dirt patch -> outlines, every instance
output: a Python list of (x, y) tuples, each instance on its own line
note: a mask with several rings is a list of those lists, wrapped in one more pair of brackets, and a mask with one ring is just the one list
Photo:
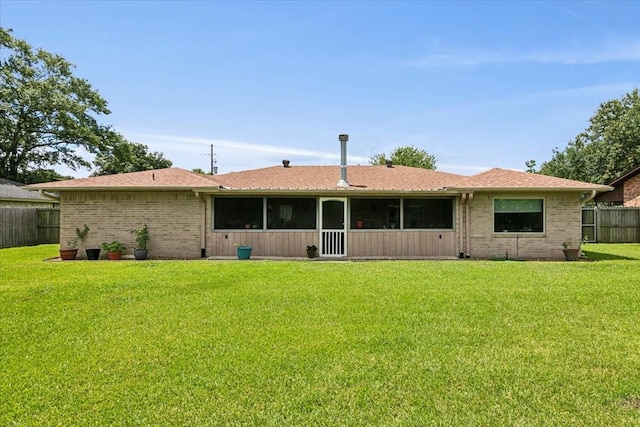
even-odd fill
[(634, 410), (640, 409), (640, 397), (638, 396), (629, 396), (622, 398), (620, 401), (620, 406), (625, 409), (636, 409)]

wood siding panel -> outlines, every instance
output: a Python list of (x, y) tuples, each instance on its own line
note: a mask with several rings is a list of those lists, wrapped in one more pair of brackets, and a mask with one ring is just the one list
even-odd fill
[(382, 230), (380, 231), (350, 232), (349, 237), (350, 244), (348, 256), (360, 257), (456, 257), (456, 231), (406, 230), (392, 231)]

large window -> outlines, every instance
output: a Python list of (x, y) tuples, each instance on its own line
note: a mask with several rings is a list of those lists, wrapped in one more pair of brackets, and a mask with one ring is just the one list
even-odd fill
[(214, 229), (263, 229), (263, 198), (214, 198)]
[(543, 199), (494, 199), (494, 232), (512, 232), (523, 233), (530, 232), (539, 233), (543, 232), (543, 224), (544, 220), (543, 207)]
[(453, 229), (453, 208), (454, 202), (452, 198), (440, 199), (431, 198), (415, 199), (408, 198), (404, 200), (404, 214), (403, 216), (405, 229)]
[(267, 229), (316, 229), (316, 198), (267, 198)]
[(360, 199), (356, 198), (351, 200), (351, 229), (392, 229), (400, 227), (400, 199)]

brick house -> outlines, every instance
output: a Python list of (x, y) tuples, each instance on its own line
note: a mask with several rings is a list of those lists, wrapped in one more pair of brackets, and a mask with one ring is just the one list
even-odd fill
[(613, 191), (596, 195), (595, 202), (606, 202), (624, 206), (625, 207), (640, 207), (640, 165), (610, 183), (609, 186), (613, 187)]
[(538, 259), (563, 258), (561, 243), (568, 239), (579, 241), (581, 234), (581, 206), (599, 193), (609, 191), (611, 187), (497, 168), (472, 176), (466, 176), (402, 166), (293, 166), (286, 160), (283, 165), (211, 176), (173, 168), (31, 185), (28, 189), (54, 191), (60, 195), (61, 223), (61, 243), (72, 238), (75, 228), (86, 224), (91, 228), (86, 246), (96, 246), (103, 241), (118, 240), (126, 244), (130, 253), (134, 246), (134, 237), (129, 231), (147, 223), (151, 237), (148, 245), (151, 258), (196, 258), (208, 256), (235, 256), (235, 242), (253, 245), (253, 256), (286, 257), (304, 257), (307, 245), (316, 244), (322, 257), (398, 258), (511, 257)]

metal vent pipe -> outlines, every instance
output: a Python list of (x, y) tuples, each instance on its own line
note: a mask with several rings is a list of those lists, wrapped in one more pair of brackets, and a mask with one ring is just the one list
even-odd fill
[(349, 138), (348, 134), (339, 134), (339, 140), (341, 144), (341, 177), (337, 184), (338, 187), (349, 187), (347, 179), (347, 151), (346, 144)]

